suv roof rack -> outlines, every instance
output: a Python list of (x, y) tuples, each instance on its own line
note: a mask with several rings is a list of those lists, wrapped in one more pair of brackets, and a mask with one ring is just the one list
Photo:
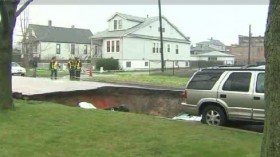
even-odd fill
[(202, 69), (199, 71), (265, 71), (265, 69), (255, 69), (257, 68), (253, 69), (247, 68), (247, 69), (233, 68), (219, 68), (217, 69)]
[(205, 68), (200, 69), (200, 71), (214, 71), (212, 70), (219, 71), (265, 71), (265, 66), (253, 65), (220, 65), (222, 66), (218, 66)]

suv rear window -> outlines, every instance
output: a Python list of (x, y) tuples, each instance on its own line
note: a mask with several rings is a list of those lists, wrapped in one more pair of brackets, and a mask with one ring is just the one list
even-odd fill
[(193, 78), (189, 83), (187, 89), (191, 89), (204, 90), (210, 90), (212, 89), (214, 85), (220, 77), (223, 72), (224, 71), (208, 71), (206, 72), (197, 72)]

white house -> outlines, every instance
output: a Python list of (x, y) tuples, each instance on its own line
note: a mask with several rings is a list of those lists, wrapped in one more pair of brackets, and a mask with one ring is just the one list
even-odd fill
[(214, 39), (211, 37), (208, 41), (204, 41), (197, 43), (196, 42), (196, 47), (191, 47), (191, 55), (196, 55), (206, 53), (213, 51), (215, 51), (226, 52), (226, 48), (225, 44), (218, 40)]
[[(119, 59), (120, 67), (125, 70), (133, 70), (153, 68), (160, 68), (161, 64), (160, 44), (159, 17), (144, 18), (120, 13), (115, 13), (112, 17), (108, 19), (108, 29), (102, 32), (94, 34), (91, 38), (91, 43), (96, 57), (106, 58), (110, 58)], [(177, 65), (181, 67), (185, 67), (189, 66), (190, 54), (190, 42), (188, 37), (187, 37), (176, 27), (168, 20), (164, 17), (162, 17), (162, 25), (164, 50), (164, 59), (166, 62), (165, 67), (172, 67), (172, 62), (167, 61), (175, 61)]]
[(191, 58), (192, 61), (222, 61), (224, 65), (233, 65), (235, 62), (235, 56), (230, 54), (224, 53), (217, 51), (211, 51), (213, 52), (203, 53), (204, 54), (193, 55)]
[(52, 22), (50, 20), (48, 26), (40, 25), (30, 24), (27, 30), (27, 41), (28, 49), (29, 53), (39, 57), (40, 60), (49, 60), (55, 56), (59, 60), (67, 60), (71, 57), (79, 57), (83, 60), (91, 58), (90, 36), (92, 36), (92, 32), (88, 29), (80, 29), (73, 26), (68, 28), (62, 27), (56, 27), (52, 26)]

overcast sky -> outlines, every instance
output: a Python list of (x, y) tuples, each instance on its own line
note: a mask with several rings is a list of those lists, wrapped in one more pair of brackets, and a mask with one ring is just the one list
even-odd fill
[[(254, 36), (263, 35), (265, 30), (268, 7), (268, 4), (264, 3), (256, 4), (229, 4), (231, 5), (223, 4), (217, 4), (213, 5), (205, 4), (197, 4), (165, 5), (162, 1), (162, 14), (171, 22), (178, 27), (181, 32), (190, 37), (192, 44), (202, 41), (204, 41), (212, 37), (219, 40), (228, 45), (238, 43), (238, 35), (248, 35), (249, 24), (252, 24), (252, 32)], [(119, 12), (136, 16), (145, 17), (148, 15), (151, 17), (158, 16), (158, 5), (147, 5), (143, 4), (139, 5), (100, 5), (92, 4), (82, 5), (50, 4), (37, 4), (35, 5), (30, 5), (28, 9), (29, 15), (29, 23), (47, 25), (49, 20), (52, 20), (53, 26), (64, 27), (70, 27), (74, 24), (76, 28), (84, 28), (89, 29), (94, 33), (107, 29), (107, 21), (115, 12)], [(21, 34), (20, 31), (20, 20), (18, 17), (15, 33), (17, 35)]]

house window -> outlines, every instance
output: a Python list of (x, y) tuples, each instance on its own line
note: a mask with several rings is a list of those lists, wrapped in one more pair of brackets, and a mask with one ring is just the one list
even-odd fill
[(168, 44), (167, 47), (167, 52), (170, 52), (170, 44)]
[(117, 30), (117, 26), (118, 20), (114, 20), (114, 30)]
[(149, 66), (149, 62), (145, 62), (145, 67)]
[(113, 40), (112, 42), (112, 52), (116, 51), (115, 50), (115, 44)]
[(60, 54), (61, 50), (61, 45), (60, 44), (56, 44), (56, 54)]
[(154, 42), (153, 45), (152, 52), (155, 53), (156, 49), (155, 51), (156, 47), (155, 49), (156, 44)]
[(120, 50), (120, 43), (118, 39), (116, 42), (116, 52), (119, 52)]
[(110, 52), (110, 41), (107, 41), (107, 52)]
[(175, 61), (175, 66), (178, 66), (178, 61)]
[[(165, 32), (165, 28), (162, 28), (162, 32)], [(160, 26), (158, 29), (159, 33), (160, 31)]]
[(179, 54), (179, 47), (180, 46), (176, 45), (176, 54)]
[(159, 44), (157, 43), (156, 51), (158, 54), (159, 50)]
[(71, 44), (71, 54), (75, 54), (75, 44)]
[(217, 57), (208, 57), (208, 61), (217, 61)]
[(129, 61), (127, 62), (126, 63), (126, 67), (131, 67), (131, 62)]
[(118, 25), (119, 28), (117, 29), (122, 29), (122, 20), (117, 21), (119, 22)]
[(84, 45), (84, 54), (87, 54), (87, 45)]

